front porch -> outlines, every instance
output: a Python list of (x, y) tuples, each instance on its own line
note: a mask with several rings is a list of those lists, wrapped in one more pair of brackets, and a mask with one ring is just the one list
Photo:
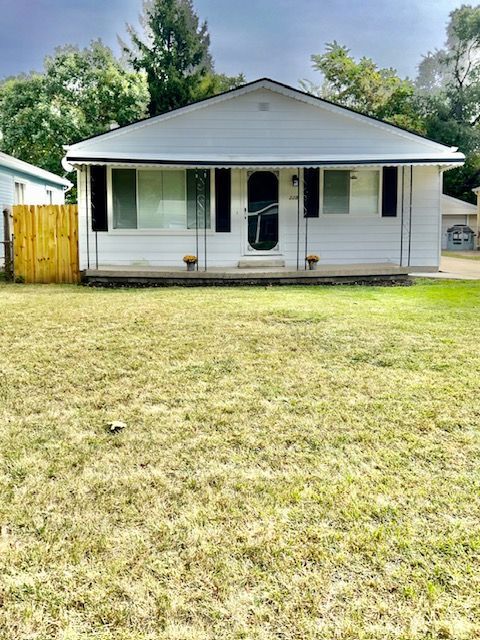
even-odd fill
[[(413, 269), (438, 270), (438, 200), (423, 197), (425, 193), (438, 193), (440, 182), (437, 166), (344, 166), (292, 167), (188, 168), (176, 169), (157, 166), (126, 168), (113, 165), (96, 165), (86, 168), (79, 180), (82, 191), (79, 221), (80, 259), (84, 282), (91, 284), (127, 284), (164, 285), (307, 284), (402, 279)], [(177, 198), (166, 199), (162, 191), (169, 182), (178, 181)], [(308, 255), (321, 256), (318, 270), (308, 272), (304, 266)], [(182, 261), (188, 255), (198, 260), (196, 272), (187, 272)], [(129, 180), (129, 199), (116, 182)]]
[(316, 270), (296, 270), (286, 267), (263, 267), (229, 268), (211, 267), (207, 270), (188, 271), (184, 268), (177, 267), (125, 266), (102, 266), (98, 268), (85, 270), (82, 274), (82, 283), (93, 286), (229, 286), (254, 285), (264, 286), (281, 285), (301, 285), (379, 283), (399, 284), (408, 282), (408, 268), (389, 263), (380, 263), (368, 264), (318, 265)]

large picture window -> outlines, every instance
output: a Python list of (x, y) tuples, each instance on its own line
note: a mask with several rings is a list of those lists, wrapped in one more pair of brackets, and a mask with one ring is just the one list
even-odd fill
[(113, 227), (119, 229), (162, 229), (167, 230), (201, 228), (210, 228), (210, 171), (180, 170), (123, 169), (112, 169), (111, 185), (112, 189)]
[(323, 175), (323, 214), (350, 214), (362, 216), (379, 215), (380, 185), (380, 172), (376, 170), (361, 170), (357, 171), (345, 170), (324, 170)]

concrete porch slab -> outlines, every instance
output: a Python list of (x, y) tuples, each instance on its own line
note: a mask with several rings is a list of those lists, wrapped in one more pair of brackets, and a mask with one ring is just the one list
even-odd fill
[(274, 285), (293, 284), (331, 284), (344, 282), (385, 281), (408, 281), (408, 270), (389, 263), (375, 264), (321, 265), (315, 270), (294, 270), (287, 268), (270, 267), (258, 268), (222, 268), (214, 267), (204, 270), (189, 272), (184, 268), (168, 267), (163, 268), (149, 267), (105, 266), (84, 271), (82, 280), (87, 284), (104, 285), (127, 285), (168, 286), (177, 285), (184, 286), (233, 285), (270, 284)]

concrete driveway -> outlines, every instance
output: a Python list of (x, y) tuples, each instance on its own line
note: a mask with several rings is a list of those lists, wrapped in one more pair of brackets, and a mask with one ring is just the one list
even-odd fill
[(480, 259), (453, 258), (451, 257), (442, 256), (440, 266), (440, 271), (436, 273), (412, 273), (411, 276), (422, 277), (428, 277), (448, 279), (480, 280)]

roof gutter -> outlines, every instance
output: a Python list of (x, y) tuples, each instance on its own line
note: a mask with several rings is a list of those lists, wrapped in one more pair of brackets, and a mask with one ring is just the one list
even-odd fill
[(379, 165), (384, 166), (423, 165), (448, 165), (461, 166), (465, 161), (457, 156), (448, 157), (414, 158), (397, 158), (354, 159), (308, 160), (270, 160), (266, 161), (252, 160), (244, 160), (240, 161), (232, 160), (223, 161), (211, 160), (199, 160), (143, 158), (138, 159), (132, 158), (90, 157), (86, 156), (72, 157), (65, 156), (61, 164), (65, 168), (80, 164), (153, 165), (184, 167), (293, 167), (354, 166), (366, 165), (371, 166)]

